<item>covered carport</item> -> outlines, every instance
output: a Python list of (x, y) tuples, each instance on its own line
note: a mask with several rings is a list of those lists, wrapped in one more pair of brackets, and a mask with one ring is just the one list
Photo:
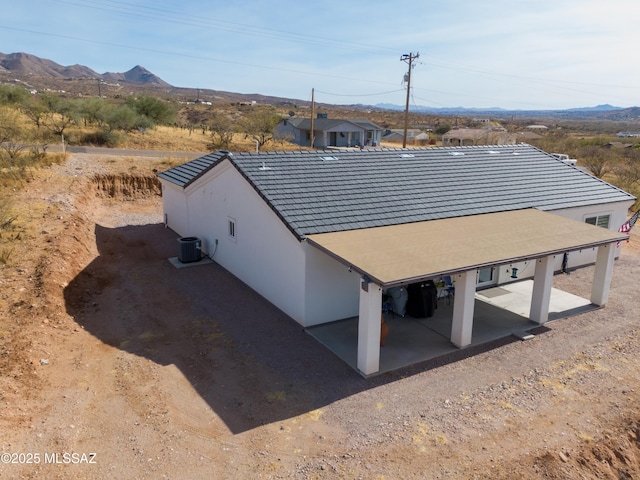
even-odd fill
[(535, 269), (529, 319), (537, 324), (543, 325), (549, 318), (549, 305), (553, 280), (555, 256), (568, 252), (591, 248), (597, 249), (590, 301), (596, 306), (604, 306), (607, 302), (617, 242), (627, 239), (627, 235), (535, 209), (526, 209), (388, 226), (312, 235), (307, 237), (308, 242), (361, 275), (358, 325), (357, 368), (365, 376), (379, 372), (380, 352), (380, 320), (383, 289), (450, 275), (454, 277), (456, 284), (450, 342), (460, 349), (471, 345), (473, 327), (477, 269), (535, 260)]

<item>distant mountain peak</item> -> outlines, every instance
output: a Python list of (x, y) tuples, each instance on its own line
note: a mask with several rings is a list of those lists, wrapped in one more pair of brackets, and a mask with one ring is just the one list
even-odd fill
[(124, 82), (169, 87), (170, 85), (152, 73), (144, 67), (140, 65), (136, 65), (136, 66), (124, 73), (118, 73), (108, 72), (102, 75), (104, 80), (120, 82)]
[(88, 78), (94, 78), (114, 82), (123, 82), (147, 85), (170, 87), (171, 85), (161, 79), (142, 66), (137, 65), (125, 73), (114, 73), (108, 72), (101, 75), (88, 67), (80, 65), (62, 66), (50, 60), (41, 58), (34, 55), (22, 52), (7, 54), (0, 53), (0, 71), (7, 71), (23, 75), (32, 75), (46, 77), (71, 79)]

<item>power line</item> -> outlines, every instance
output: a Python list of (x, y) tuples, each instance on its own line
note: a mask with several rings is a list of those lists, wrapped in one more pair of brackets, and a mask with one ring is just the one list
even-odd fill
[(316, 90), (317, 93), (321, 93), (327, 95), (342, 97), (366, 97), (383, 95), (388, 94), (395, 93), (403, 91), (403, 89), (397, 89), (399, 90), (395, 90), (375, 93), (365, 94), (343, 94), (331, 93), (318, 90)]
[(515, 74), (495, 71), (488, 71), (463, 65), (451, 64), (441, 62), (437, 60), (424, 62), (424, 64), (447, 69), (459, 71), (463, 71), (480, 74), (495, 78), (500, 77), (536, 83), (546, 83), (554, 87), (562, 84), (571, 86), (572, 85), (587, 87), (612, 88), (637, 89), (637, 86), (627, 85), (612, 85), (584, 82), (563, 80), (543, 78), (519, 75)]
[(321, 77), (383, 85), (391, 85), (387, 82), (383, 82), (367, 79), (362, 79), (330, 74), (291, 69), (258, 64), (253, 64), (245, 62), (229, 60), (213, 57), (209, 57), (177, 52), (120, 44), (65, 35), (43, 32), (0, 25), (0, 29), (59, 38), (70, 40), (128, 49), (174, 56), (182, 58), (189, 58), (197, 60), (207, 61), (238, 65), (283, 72), (301, 74), (316, 77)]
[(191, 26), (210, 30), (214, 28), (218, 31), (224, 31), (236, 34), (263, 37), (334, 48), (344, 50), (386, 55), (391, 54), (392, 50), (384, 47), (359, 43), (342, 39), (334, 39), (326, 37), (251, 25), (225, 20), (216, 19), (200, 16), (186, 15), (182, 12), (156, 7), (141, 6), (114, 0), (92, 0), (86, 3), (81, 0), (58, 0), (58, 2), (97, 10), (106, 11), (139, 18), (164, 21), (170, 23)]

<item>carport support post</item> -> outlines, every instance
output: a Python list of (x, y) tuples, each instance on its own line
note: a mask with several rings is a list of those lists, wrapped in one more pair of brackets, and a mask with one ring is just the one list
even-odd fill
[(470, 345), (472, 341), (473, 319), (475, 303), (476, 280), (476, 270), (469, 270), (455, 276), (455, 290), (451, 337), (451, 342), (460, 349)]
[(604, 306), (608, 299), (616, 248), (613, 243), (599, 246), (595, 265), (594, 276), (590, 300), (594, 304), (600, 306)]
[(381, 320), (382, 310), (382, 288), (376, 284), (361, 279), (359, 306), (358, 336), (357, 355), (357, 369), (365, 375), (369, 375), (379, 371), (380, 347)]
[(533, 282), (533, 287), (529, 319), (541, 325), (547, 322), (549, 314), (550, 299), (553, 280), (554, 256), (548, 256), (536, 260), (535, 270)]

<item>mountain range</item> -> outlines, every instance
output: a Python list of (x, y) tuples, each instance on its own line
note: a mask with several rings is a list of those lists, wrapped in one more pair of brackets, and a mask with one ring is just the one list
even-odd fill
[[(260, 94), (246, 94), (206, 89), (197, 89), (172, 86), (142, 66), (138, 65), (123, 73), (106, 72), (101, 74), (86, 66), (78, 65), (63, 66), (51, 60), (23, 52), (7, 54), (0, 53), (0, 82), (19, 82), (30, 88), (38, 90), (57, 90), (77, 94), (103, 95), (109, 88), (115, 87), (116, 91), (107, 94), (119, 94), (124, 87), (129, 92), (137, 91), (152, 94), (160, 89), (179, 99), (187, 99), (225, 100), (235, 102), (254, 102), (276, 105), (310, 105), (308, 101), (269, 96)], [(580, 118), (601, 118), (611, 120), (636, 120), (640, 118), (640, 107), (623, 108), (606, 104), (597, 106), (558, 110), (507, 110), (499, 107), (489, 108), (447, 107), (441, 108), (421, 106), (410, 106), (411, 112), (447, 116), (491, 115), (500, 117), (505, 116), (542, 116)], [(364, 105), (355, 105), (327, 105), (328, 107), (340, 109), (403, 111), (405, 106), (390, 104)]]
[[(474, 112), (479, 114), (486, 113), (496, 113), (494, 114), (507, 113), (511, 114), (519, 112), (519, 110), (509, 110), (499, 107), (474, 108), (464, 107), (439, 107), (411, 106), (411, 111), (423, 113), (436, 113), (453, 115), (458, 114), (469, 114)], [(564, 112), (571, 114), (578, 114), (583, 113), (585, 114), (610, 112), (624, 110), (624, 108), (606, 104), (589, 107), (581, 107), (562, 110)], [(377, 104), (376, 107), (389, 110), (404, 110), (404, 106), (389, 104)], [(523, 109), (522, 112), (526, 113), (531, 112)]]
[(58, 79), (96, 79), (112, 83), (127, 83), (163, 87), (170, 87), (172, 86), (138, 64), (127, 72), (121, 73), (108, 72), (101, 74), (96, 72), (90, 68), (82, 65), (63, 66), (51, 60), (45, 59), (26, 53), (16, 53), (6, 54), (0, 53), (0, 72), (10, 72), (16, 75), (25, 76), (24, 75), (46, 77)]

